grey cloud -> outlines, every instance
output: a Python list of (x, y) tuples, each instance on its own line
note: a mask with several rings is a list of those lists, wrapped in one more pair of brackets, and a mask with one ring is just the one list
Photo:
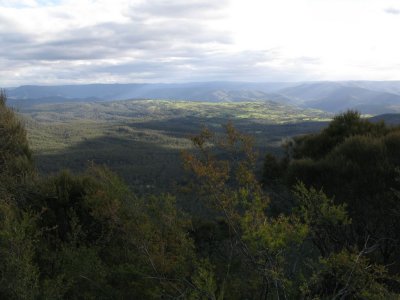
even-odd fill
[(383, 11), (389, 14), (398, 15), (400, 14), (400, 9), (395, 9), (397, 8), (389, 7), (391, 8), (387, 8)]
[(221, 16), (221, 9), (229, 2), (226, 0), (215, 1), (209, 0), (193, 0), (189, 2), (186, 0), (149, 0), (133, 6), (132, 5), (129, 15), (134, 18), (143, 16), (150, 17), (148, 16), (163, 18), (182, 18), (186, 19), (201, 18), (209, 18)]
[(11, 44), (14, 45), (26, 45), (32, 42), (33, 42), (33, 40), (31, 36), (22, 33), (16, 32), (9, 32), (1, 31), (1, 28), (0, 30), (0, 42), (2, 46), (3, 47), (7, 47), (6, 46)]
[[(161, 1), (149, 0), (138, 6), (132, 7), (129, 13), (133, 16), (124, 23), (109, 22), (78, 28), (71, 28), (59, 33), (55, 36), (49, 36), (45, 41), (40, 37), (23, 32), (11, 21), (3, 17), (0, 11), (0, 78), (12, 77), (14, 73), (20, 73), (22, 77), (15, 77), (14, 82), (22, 83), (70, 83), (116, 81), (121, 82), (144, 81), (157, 81), (252, 80), (256, 81), (267, 80), (295, 80), (301, 78), (301, 67), (296, 68), (291, 66), (311, 65), (317, 63), (315, 58), (305, 57), (297, 58), (287, 62), (290, 67), (285, 71), (275, 69), (268, 64), (279, 58), (279, 50), (245, 51), (234, 53), (217, 52), (210, 45), (217, 44), (226, 48), (233, 42), (230, 33), (216, 29), (210, 29), (206, 26), (208, 18), (214, 18), (219, 12), (223, 2), (206, 0), (189, 2), (181, 0)], [(68, 14), (59, 16), (68, 18)], [(87, 62), (82, 65), (78, 62)]]
[(17, 43), (15, 44), (24, 43), (29, 43), (33, 41), (33, 38), (31, 34), (24, 33), (18, 26), (18, 24), (13, 20), (7, 16), (3, 15), (2, 16), (0, 11), (0, 40), (2, 47), (6, 46), (11, 43)]
[[(20, 65), (15, 69), (27, 70), (22, 82), (33, 84), (48, 83), (56, 83), (63, 84), (67, 83), (110, 82), (173, 82), (196, 81), (243, 80), (252, 81), (286, 81), (304, 79), (304, 71), (300, 68), (288, 68), (284, 70), (278, 70), (272, 67), (259, 65), (260, 62), (273, 60), (268, 52), (262, 51), (247, 51), (230, 55), (216, 54), (210, 53), (186, 58), (179, 61), (165, 61), (154, 59), (148, 59), (134, 60), (124, 63), (109, 65), (100, 62), (96, 65), (82, 66), (75, 65), (73, 61), (65, 61), (58, 64), (39, 62), (31, 69), (25, 65)], [(0, 77), (7, 75), (0, 70)]]
[(166, 50), (179, 47), (188, 47), (192, 45), (198, 46), (202, 44), (212, 43), (227, 44), (232, 41), (228, 33), (221, 31), (222, 32), (209, 31), (198, 24), (187, 20), (181, 20), (180, 22), (164, 21), (154, 24), (146, 24), (135, 21), (123, 24), (119, 23), (104, 23), (88, 27), (71, 29), (60, 33), (59, 37), (51, 39), (46, 42), (35, 42), (34, 38), (19, 32), (13, 32), (12, 28), (0, 28), (0, 35), (3, 42), (3, 55), (11, 59), (36, 60), (83, 60), (113, 58), (118, 55), (123, 55), (130, 51), (153, 51)]
[[(165, 61), (149, 60), (132, 61), (124, 64), (108, 66), (91, 66), (89, 73), (112, 74), (118, 74), (123, 78), (130, 78), (139, 74), (143, 74), (142, 78), (148, 79), (151, 81), (179, 81), (183, 79), (187, 81), (221, 80), (221, 78), (225, 80), (252, 80), (256, 81), (269, 80), (299, 80), (303, 75), (298, 67), (290, 69), (284, 71), (275, 69), (266, 65), (261, 65), (259, 63), (272, 62), (275, 51), (265, 50), (267, 51), (245, 51), (233, 54), (211, 53), (196, 53), (191, 57), (187, 57), (180, 60)], [(303, 64), (302, 57), (297, 60)]]

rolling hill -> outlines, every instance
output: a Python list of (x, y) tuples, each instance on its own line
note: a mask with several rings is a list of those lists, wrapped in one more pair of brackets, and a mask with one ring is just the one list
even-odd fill
[(186, 100), (195, 101), (226, 102), (264, 100), (274, 100), (279, 99), (283, 101), (289, 101), (284, 96), (275, 94), (279, 89), (293, 85), (293, 83), (256, 83), (234, 82), (207, 82), (205, 83), (160, 84), (100, 84), (78, 85), (50, 86), (24, 86), (7, 89), (7, 93), (10, 99), (15, 100), (28, 100), (27, 105), (31, 99), (36, 103), (41, 99), (48, 99), (53, 98), (62, 99), (66, 102), (70, 102), (76, 99), (92, 101), (111, 100), (142, 99)]
[(400, 81), (343, 81), (339, 82), (272, 82), (262, 83), (240, 82), (212, 82), (161, 84), (157, 83), (149, 84), (99, 84), (52, 86), (24, 86), (7, 89), (11, 104), (19, 108), (43, 103), (90, 102), (135, 99), (150, 99), (179, 100), (203, 102), (243, 102), (272, 101), (284, 104), (290, 104), (299, 106), (303, 108), (312, 108), (334, 113), (342, 112), (349, 109), (355, 109), (364, 114), (376, 115), (386, 113), (400, 112)]
[[(381, 114), (396, 111), (400, 111), (400, 94), (391, 93), (384, 91), (373, 90), (357, 86), (351, 82), (321, 82), (317, 83), (307, 83), (281, 90), (277, 92), (290, 99), (295, 103), (304, 107), (310, 108), (314, 108), (336, 113), (345, 111), (349, 109), (354, 109), (366, 114)], [(368, 86), (365, 82), (363, 85)], [(371, 85), (372, 88), (376, 85)]]

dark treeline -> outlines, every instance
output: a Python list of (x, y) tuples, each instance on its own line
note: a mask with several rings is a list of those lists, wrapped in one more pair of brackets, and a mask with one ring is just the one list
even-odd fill
[(196, 209), (184, 211), (176, 203), (180, 195), (134, 195), (123, 181), (105, 167), (93, 165), (80, 175), (64, 171), (43, 178), (36, 172), (23, 125), (13, 111), (6, 106), (6, 95), (0, 94), (0, 299), (321, 299), (398, 299), (400, 295), (399, 229), (400, 197), (400, 129), (380, 123), (374, 124), (360, 118), (357, 112), (349, 112), (339, 115), (321, 133), (298, 137), (285, 144), (286, 155), (282, 158), (266, 155), (262, 179), (257, 177), (257, 158), (251, 138), (238, 132), (231, 124), (225, 125), (225, 135), (216, 135), (205, 129), (191, 139), (196, 150), (182, 153), (182, 160), (189, 177), (181, 192), (201, 209), (201, 214), (194, 213)]

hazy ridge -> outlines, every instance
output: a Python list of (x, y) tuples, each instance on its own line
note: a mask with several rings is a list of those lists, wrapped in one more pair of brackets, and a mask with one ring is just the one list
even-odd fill
[(400, 112), (400, 81), (342, 81), (340, 82), (269, 82), (265, 83), (243, 82), (206, 82), (200, 83), (148, 84), (100, 84), (78, 85), (44, 86), (23, 86), (6, 89), (9, 97), (16, 107), (24, 107), (35, 104), (73, 102), (89, 102), (134, 99), (153, 99), (222, 102), (272, 101), (300, 106), (304, 108), (313, 108), (335, 113), (351, 109), (356, 109), (362, 113), (375, 115), (385, 113)]

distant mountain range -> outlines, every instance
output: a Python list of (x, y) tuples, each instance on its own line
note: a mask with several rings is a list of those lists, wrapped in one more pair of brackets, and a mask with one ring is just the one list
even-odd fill
[(367, 82), (319, 82), (315, 83), (306, 83), (280, 90), (278, 93), (292, 100), (295, 104), (310, 108), (315, 108), (336, 113), (350, 109), (354, 109), (367, 114), (376, 114), (389, 113), (395, 111), (400, 111), (400, 82), (371, 82), (371, 85)]
[(79, 101), (84, 102), (136, 99), (159, 99), (216, 102), (265, 101), (267, 100), (282, 103), (295, 105), (306, 108), (313, 108), (335, 113), (344, 111), (348, 109), (356, 109), (362, 113), (375, 115), (385, 113), (400, 112), (400, 81), (342, 81), (340, 82), (271, 82), (263, 83), (241, 82), (214, 82), (192, 83), (158, 84), (101, 84), (79, 85), (47, 86), (24, 86), (7, 89), (8, 96), (15, 106), (22, 107), (43, 103), (55, 103)]

